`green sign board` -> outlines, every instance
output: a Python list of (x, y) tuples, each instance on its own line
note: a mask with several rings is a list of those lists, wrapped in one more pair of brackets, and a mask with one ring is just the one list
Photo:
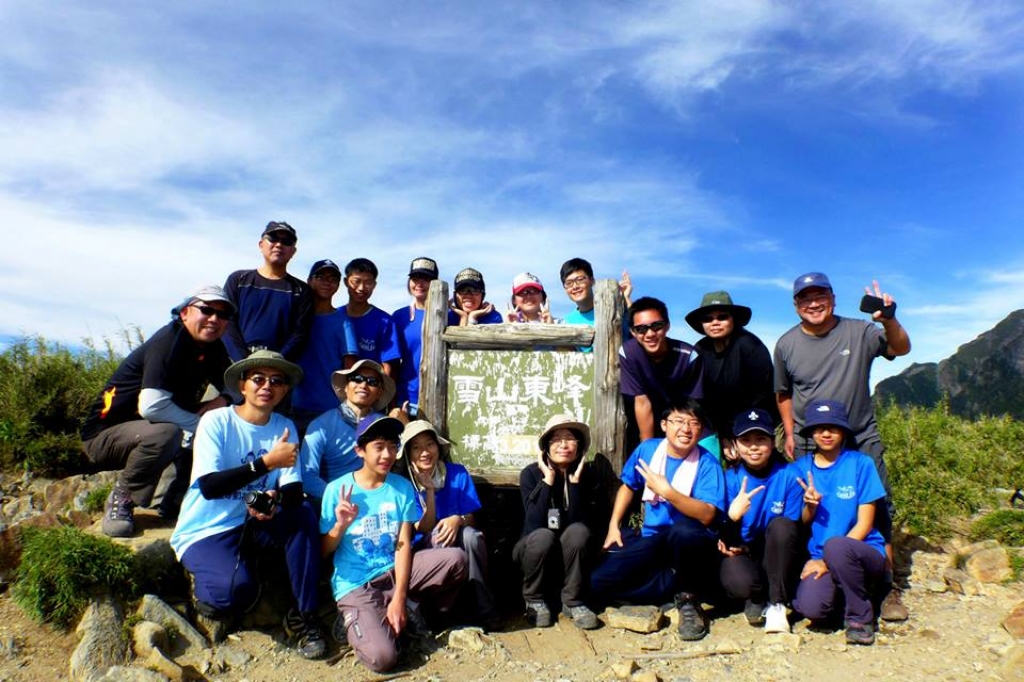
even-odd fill
[(550, 416), (561, 413), (568, 414), (589, 425), (594, 413), (593, 354), (572, 350), (450, 350), (448, 360), (448, 434), (455, 442), (456, 459), (475, 473), (487, 470), (519, 470), (536, 459), (538, 452), (537, 439)]

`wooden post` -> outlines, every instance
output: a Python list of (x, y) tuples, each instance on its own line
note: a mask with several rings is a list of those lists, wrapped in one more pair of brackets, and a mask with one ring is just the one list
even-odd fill
[(608, 458), (617, 473), (621, 472), (622, 466), (629, 454), (624, 452), (625, 426), (625, 417), (619, 386), (619, 351), (621, 344), (623, 305), (617, 282), (610, 279), (598, 280), (594, 285), (595, 308), (595, 333), (593, 345), (594, 361), (595, 405), (594, 418), (591, 426), (594, 451), (602, 453)]
[(420, 373), (420, 417), (429, 421), (442, 434), (447, 435), (448, 352), (443, 336), (447, 323), (449, 293), (447, 283), (442, 280), (434, 280), (430, 286), (426, 305), (422, 335), (422, 349)]

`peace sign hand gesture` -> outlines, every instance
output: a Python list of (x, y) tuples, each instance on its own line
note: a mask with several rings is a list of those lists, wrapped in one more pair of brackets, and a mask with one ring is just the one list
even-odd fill
[(747, 478), (745, 475), (741, 481), (740, 490), (730, 504), (728, 511), (729, 518), (734, 521), (738, 521), (751, 509), (751, 499), (764, 490), (765, 486), (761, 485), (747, 492)]
[(335, 508), (335, 515), (336, 519), (335, 528), (344, 533), (358, 515), (359, 510), (358, 505), (351, 501), (353, 486), (346, 488), (342, 485), (338, 503)]
[(804, 492), (803, 500), (805, 505), (810, 508), (816, 508), (822, 499), (822, 495), (814, 486), (813, 472), (808, 471), (807, 476), (807, 484), (801, 478), (797, 477), (797, 483), (803, 488)]

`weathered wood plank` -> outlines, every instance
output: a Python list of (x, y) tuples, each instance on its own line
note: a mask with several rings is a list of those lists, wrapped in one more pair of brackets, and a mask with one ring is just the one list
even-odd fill
[(591, 425), (594, 451), (606, 454), (616, 473), (620, 472), (628, 453), (624, 453), (625, 427), (625, 418), (622, 399), (619, 390), (619, 350), (621, 346), (622, 322), (624, 308), (617, 282), (610, 279), (596, 281), (594, 289), (595, 301), (595, 332), (593, 344), (594, 359), (595, 405), (594, 421)]
[(573, 348), (592, 345), (596, 333), (592, 327), (581, 325), (540, 324), (496, 324), (462, 327), (448, 327), (443, 334), (443, 340), (455, 349), (528, 349), (536, 347), (562, 347)]
[(441, 279), (431, 282), (426, 305), (422, 335), (422, 349), (420, 373), (420, 416), (431, 422), (440, 433), (447, 434), (447, 410), (448, 358), (447, 345), (443, 339), (443, 335), (447, 322), (448, 302), (449, 296), (447, 283)]

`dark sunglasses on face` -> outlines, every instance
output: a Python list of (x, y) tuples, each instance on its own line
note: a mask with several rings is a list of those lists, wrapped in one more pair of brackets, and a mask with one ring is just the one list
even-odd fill
[(223, 310), (211, 306), (198, 304), (193, 304), (188, 307), (196, 308), (203, 315), (211, 318), (216, 316), (219, 320), (227, 321), (231, 320), (233, 316), (233, 312), (229, 310)]
[(357, 384), (361, 384), (365, 383), (371, 387), (376, 388), (382, 386), (382, 379), (375, 377), (369, 377), (359, 374), (355, 374), (349, 378), (349, 381)]
[(710, 323), (716, 321), (722, 322), (723, 321), (727, 321), (732, 317), (727, 313), (715, 313), (706, 315), (702, 319), (702, 323)]
[(667, 327), (667, 322), (660, 320), (647, 324), (633, 325), (631, 328), (634, 333), (641, 336), (646, 335), (650, 331), (659, 332), (663, 330)]
[(274, 376), (268, 377), (261, 374), (255, 374), (248, 377), (248, 380), (258, 387), (262, 387), (265, 383), (269, 383), (271, 387), (277, 387), (288, 386), (289, 382), (287, 378), (280, 376)]
[(277, 244), (279, 243), (285, 246), (294, 246), (296, 243), (296, 238), (286, 233), (280, 233), (272, 232), (265, 235), (264, 238), (269, 242), (273, 244)]

